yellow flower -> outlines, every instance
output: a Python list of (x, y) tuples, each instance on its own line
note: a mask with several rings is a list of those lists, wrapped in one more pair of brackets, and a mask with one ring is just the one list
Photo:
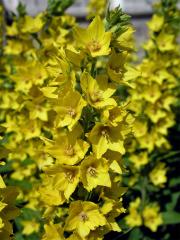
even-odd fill
[(79, 168), (78, 166), (59, 165), (53, 165), (53, 166), (49, 168), (46, 171), (47, 174), (52, 177), (53, 185), (58, 191), (62, 192), (66, 199), (68, 199), (75, 190), (79, 182), (80, 177)]
[(23, 221), (21, 222), (24, 228), (23, 229), (22, 233), (25, 235), (29, 235), (33, 233), (34, 232), (38, 232), (39, 230), (40, 224), (34, 220), (29, 221), (25, 220), (27, 221)]
[(152, 18), (148, 23), (149, 24), (147, 24), (150, 30), (154, 32), (156, 32), (160, 31), (164, 23), (164, 17), (160, 15), (154, 14)]
[(111, 151), (112, 150), (107, 150), (107, 152), (102, 156), (105, 157), (110, 162), (110, 166), (109, 166), (111, 170), (112, 171), (116, 173), (121, 174), (125, 171), (125, 166), (123, 165), (122, 156), (119, 152)]
[(126, 223), (131, 227), (138, 227), (142, 225), (142, 219), (140, 215), (137, 211), (134, 210), (133, 212), (132, 210), (128, 216), (126, 216), (125, 220), (126, 218)]
[(74, 29), (74, 33), (75, 39), (77, 42), (77, 44), (90, 54), (93, 57), (108, 55), (110, 52), (110, 46), (111, 36), (111, 32), (105, 32), (105, 29), (103, 21), (101, 20), (99, 16), (96, 16), (87, 28), (85, 29), (79, 27), (75, 27)]
[(86, 72), (85, 71), (82, 75), (81, 80), (81, 85), (82, 89), (86, 96), (87, 102), (92, 106), (99, 109), (108, 106), (116, 106), (116, 101), (112, 98), (110, 98), (114, 93), (116, 90), (115, 86), (111, 84), (108, 84), (108, 79), (105, 75), (101, 75), (96, 79), (92, 78), (90, 74)]
[(104, 202), (102, 208), (101, 206), (101, 211), (106, 217), (108, 224), (107, 228), (108, 227), (110, 231), (114, 231), (121, 232), (122, 230), (116, 221), (116, 219), (120, 214), (125, 213), (125, 210), (122, 205), (122, 199), (121, 199), (117, 201), (114, 200), (106, 197), (103, 198)]
[(17, 22), (13, 22), (11, 26), (6, 27), (8, 37), (9, 36), (14, 36), (18, 35), (18, 26)]
[(151, 231), (156, 232), (158, 227), (163, 223), (161, 215), (159, 212), (159, 206), (155, 205), (153, 206), (146, 206), (144, 209), (142, 214), (144, 222), (144, 225), (150, 229)]
[(156, 103), (158, 104), (149, 104), (149, 102), (146, 106), (146, 108), (144, 112), (146, 113), (149, 118), (153, 123), (157, 124), (159, 120), (165, 118), (167, 115), (166, 111), (162, 108), (161, 109), (160, 104)]
[[(71, 131), (80, 118), (81, 116), (82, 110), (86, 105), (86, 101), (84, 100), (79, 92), (75, 91), (70, 88), (63, 98), (58, 99), (56, 106), (54, 108), (57, 113), (56, 124), (57, 127), (63, 127), (67, 126), (70, 131)], [(73, 98), (73, 102), (72, 100)]]
[(84, 187), (89, 191), (98, 186), (98, 185), (101, 186), (111, 187), (111, 182), (110, 177), (108, 172), (109, 170), (109, 166), (108, 161), (104, 158), (97, 159), (95, 156), (91, 155), (90, 155), (83, 160), (80, 166), (81, 181), (82, 181)]
[(114, 81), (120, 84), (126, 84), (126, 83), (123, 78), (123, 75), (125, 71), (124, 66), (124, 65), (127, 60), (127, 52), (116, 53), (115, 50), (112, 50), (112, 52), (110, 56), (107, 68), (107, 72), (112, 81)]
[(23, 20), (23, 23), (20, 30), (23, 32), (21, 33), (32, 33), (39, 32), (42, 28), (44, 24), (43, 18), (43, 14), (38, 14), (37, 16), (33, 18), (33, 17), (26, 15)]
[(169, 34), (164, 32), (161, 32), (157, 38), (157, 43), (158, 47), (161, 52), (170, 51), (174, 49), (175, 49), (174, 39), (174, 35)]
[(47, 121), (48, 119), (48, 113), (49, 109), (42, 94), (38, 88), (34, 86), (34, 87), (31, 88), (30, 96), (29, 97), (33, 99), (29, 100), (26, 100), (24, 104), (29, 111), (29, 115), (30, 119), (39, 119), (43, 121)]
[[(44, 83), (45, 79), (48, 77), (47, 72), (45, 68), (42, 64), (38, 63), (35, 61), (30, 61), (28, 62), (23, 64), (23, 68), (22, 65), (18, 67), (16, 71), (17, 71), (16, 74), (12, 75), (12, 78), (15, 83), (15, 90), (18, 91), (22, 92), (26, 94), (28, 93), (33, 86), (33, 85), (40, 86)], [(32, 70), (33, 68), (33, 72)]]
[(111, 125), (115, 127), (118, 126), (118, 123), (123, 122), (127, 116), (128, 114), (128, 113), (125, 108), (126, 107), (120, 106), (116, 106), (114, 107), (109, 107), (105, 109), (102, 113), (102, 114), (101, 118), (102, 122), (110, 123)]
[(161, 186), (161, 188), (164, 184), (165, 182), (166, 184), (167, 178), (166, 174), (167, 172), (167, 168), (166, 168), (164, 163), (160, 163), (156, 166), (155, 167), (151, 172), (150, 171), (149, 177), (152, 183), (156, 186)]
[(18, 55), (22, 53), (24, 47), (22, 43), (20, 42), (22, 41), (17, 40), (13, 39), (15, 40), (8, 40), (6, 45), (4, 49), (6, 54)]
[(89, 140), (92, 144), (93, 150), (98, 158), (99, 158), (109, 149), (113, 151), (116, 151), (122, 154), (126, 153), (125, 152), (124, 145), (124, 138), (121, 131), (122, 131), (121, 126), (121, 125), (116, 126), (118, 127), (113, 127), (109, 125), (105, 125), (101, 123), (96, 123), (90, 133), (88, 133), (88, 138)]
[(140, 198), (136, 198), (135, 201), (131, 202), (129, 208), (129, 215), (125, 217), (126, 223), (131, 227), (141, 226), (142, 224), (142, 220), (141, 216), (138, 211), (138, 209), (140, 205), (141, 201), (140, 203)]
[(171, 112), (167, 112), (165, 117), (159, 120), (156, 125), (155, 128), (157, 132), (163, 135), (168, 135), (168, 129), (174, 125), (175, 125), (175, 119), (174, 119), (175, 117), (173, 113)]
[(56, 158), (56, 163), (61, 164), (73, 165), (76, 164), (83, 159), (89, 147), (89, 144), (81, 139), (80, 138), (80, 137), (82, 133), (82, 128), (78, 125), (77, 124), (71, 132), (63, 131), (61, 131), (56, 137), (55, 141), (51, 141), (49, 145), (47, 146), (46, 150), (49, 154), (55, 158)]
[(139, 142), (140, 146), (140, 148), (145, 149), (149, 150), (147, 151), (150, 152), (154, 149), (156, 140), (157, 140), (156, 137), (155, 133), (151, 131), (152, 132), (147, 133), (141, 137), (140, 137), (136, 140)]
[(52, 224), (52, 223), (48, 225), (46, 223), (44, 227), (45, 231), (45, 232), (42, 238), (42, 240), (65, 240), (63, 233), (63, 229), (58, 225), (60, 224)]
[(131, 27), (133, 26), (128, 26), (127, 30), (121, 34), (120, 35), (116, 40), (117, 44), (117, 46), (121, 49), (130, 50), (134, 48), (133, 33), (136, 31)]
[(86, 201), (74, 201), (76, 202), (72, 202), (69, 209), (69, 215), (66, 220), (65, 227), (65, 231), (72, 231), (74, 230), (83, 238), (89, 235), (90, 231), (95, 229), (100, 226), (104, 226), (106, 224), (106, 220), (104, 216), (100, 213), (98, 206), (95, 203)]
[(46, 175), (46, 178), (43, 178), (43, 183), (41, 187), (39, 188), (40, 198), (43, 203), (45, 203), (45, 205), (53, 206), (57, 206), (63, 204), (65, 200), (66, 200), (64, 195), (63, 192), (59, 191), (59, 189), (55, 188), (54, 183), (54, 179), (51, 177), (47, 177)]
[(10, 221), (14, 219), (19, 214), (19, 210), (15, 207), (14, 202), (16, 198), (18, 193), (16, 188), (12, 187), (6, 187), (2, 181), (1, 179), (0, 198), (0, 239), (5, 239), (10, 240), (10, 236), (13, 233), (12, 226), (10, 223)]
[(155, 83), (151, 84), (146, 84), (146, 85), (142, 87), (142, 97), (147, 101), (151, 103), (155, 103), (161, 96), (161, 91), (159, 85)]
[(136, 119), (133, 125), (133, 131), (136, 138), (138, 138), (144, 136), (147, 132), (148, 131), (147, 127), (147, 123), (144, 121), (142, 121), (138, 119)]
[(90, 18), (97, 15), (101, 15), (105, 14), (106, 7), (107, 1), (108, 0), (99, 0), (98, 2), (95, 0), (90, 0), (88, 3), (87, 7), (88, 13), (88, 18)]
[(134, 164), (135, 168), (139, 169), (140, 168), (145, 165), (149, 162), (148, 157), (148, 156), (147, 152), (140, 152), (142, 153), (132, 155), (131, 157), (130, 155), (130, 161)]

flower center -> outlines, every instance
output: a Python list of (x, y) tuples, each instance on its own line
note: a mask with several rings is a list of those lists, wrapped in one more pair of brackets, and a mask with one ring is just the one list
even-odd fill
[(98, 41), (94, 40), (92, 40), (92, 41), (88, 43), (87, 47), (90, 51), (91, 52), (95, 52), (101, 49), (101, 46)]
[(65, 150), (65, 154), (69, 156), (73, 156), (74, 154), (74, 150), (72, 145), (71, 145), (67, 146), (67, 148)]
[(104, 127), (101, 129), (101, 135), (104, 137), (108, 138), (109, 136), (108, 128)]
[(91, 98), (92, 102), (97, 102), (101, 100), (101, 93), (99, 91), (95, 91), (91, 93)]
[(67, 179), (70, 183), (72, 183), (74, 179), (73, 173), (71, 171), (67, 171), (65, 174)]
[(88, 216), (87, 215), (83, 210), (79, 215), (80, 220), (83, 222), (87, 221), (88, 220)]
[(97, 175), (96, 169), (94, 167), (90, 166), (87, 170), (87, 171), (91, 176), (96, 177)]
[(70, 107), (68, 110), (68, 114), (72, 117), (75, 117), (76, 115), (76, 113), (74, 109)]

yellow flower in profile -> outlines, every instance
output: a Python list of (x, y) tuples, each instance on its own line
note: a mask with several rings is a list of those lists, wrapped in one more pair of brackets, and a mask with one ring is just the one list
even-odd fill
[(166, 169), (165, 163), (158, 163), (158, 165), (150, 172), (149, 177), (152, 183), (156, 186), (161, 186), (161, 187), (165, 184), (167, 180), (167, 175), (166, 177), (167, 171), (167, 167)]
[(65, 240), (63, 233), (63, 229), (58, 225), (60, 224), (54, 224), (50, 223), (52, 224), (47, 225), (49, 224), (45, 224), (44, 228), (45, 230), (45, 232), (42, 238), (42, 240)]
[[(56, 124), (57, 127), (63, 127), (67, 126), (70, 131), (71, 131), (80, 118), (81, 116), (82, 110), (86, 105), (87, 104), (85, 100), (84, 100), (79, 92), (74, 90), (70, 87), (68, 91), (65, 95), (64, 97), (58, 99), (56, 104), (54, 108), (57, 113)], [(72, 100), (73, 98), (73, 102)]]
[(154, 205), (150, 206), (145, 206), (145, 207), (142, 213), (143, 218), (144, 222), (144, 225), (151, 230), (151, 231), (156, 232), (158, 227), (163, 223), (161, 214), (159, 212), (159, 206), (157, 205), (152, 206)]
[(59, 132), (56, 137), (55, 141), (50, 141), (50, 144), (48, 141), (48, 144), (46, 148), (47, 153), (48, 153), (56, 159), (56, 163), (59, 164), (73, 165), (76, 164), (83, 159), (89, 147), (89, 144), (81, 139), (80, 138), (80, 137), (82, 133), (82, 129), (80, 125), (76, 125), (71, 132), (63, 131)]
[(82, 89), (85, 94), (87, 101), (92, 107), (99, 109), (103, 108), (107, 106), (115, 106), (117, 105), (116, 101), (112, 98), (111, 97), (114, 93), (116, 90), (115, 86), (111, 84), (108, 84), (108, 79), (105, 75), (101, 75), (96, 79), (93, 78), (89, 73), (85, 72), (82, 74), (81, 81), (81, 85)]
[(105, 215), (108, 223), (107, 226), (111, 231), (121, 232), (122, 230), (121, 228), (116, 221), (116, 218), (121, 214), (126, 212), (122, 205), (122, 199), (118, 200), (118, 201), (105, 197), (103, 198), (104, 202), (101, 208), (101, 212)]
[(142, 224), (142, 218), (138, 211), (138, 209), (140, 205), (141, 201), (140, 202), (140, 198), (136, 198), (135, 201), (131, 202), (129, 208), (129, 216), (128, 214), (125, 218), (127, 224), (131, 227), (141, 226)]
[(89, 191), (98, 186), (98, 185), (101, 186), (111, 187), (111, 182), (110, 177), (108, 172), (109, 170), (109, 166), (108, 161), (104, 158), (97, 159), (95, 156), (91, 155), (90, 155), (83, 160), (80, 166), (80, 170), (81, 180), (83, 184), (84, 187)]
[(55, 188), (53, 178), (51, 177), (47, 177), (46, 175), (46, 178), (43, 178), (43, 183), (41, 187), (39, 188), (40, 198), (42, 202), (46, 205), (53, 206), (57, 206), (63, 204), (66, 199), (65, 198), (63, 192), (59, 191), (59, 189)]
[(109, 150), (107, 150), (107, 152), (102, 156), (107, 159), (108, 159), (110, 166), (109, 166), (112, 172), (113, 171), (115, 173), (122, 174), (125, 170), (125, 165), (123, 164), (122, 155), (118, 152), (113, 151)]
[(132, 28), (133, 27), (129, 25), (126, 31), (125, 31), (121, 34), (120, 35), (116, 40), (117, 47), (119, 47), (121, 49), (128, 50), (132, 50), (134, 48), (134, 44), (133, 33), (136, 31)]
[(154, 14), (152, 18), (147, 24), (150, 30), (154, 32), (156, 32), (160, 31), (164, 23), (164, 17), (160, 15)]
[(107, 72), (112, 81), (114, 81), (120, 84), (126, 83), (125, 81), (124, 83), (123, 75), (125, 71), (124, 65), (127, 59), (127, 52), (124, 52), (116, 53), (115, 50), (112, 50), (107, 67)]
[(114, 151), (116, 151), (122, 154), (126, 153), (125, 152), (124, 144), (124, 140), (123, 136), (121, 132), (121, 126), (119, 125), (116, 127), (111, 126), (106, 124), (105, 126), (104, 124), (97, 122), (91, 131), (92, 132), (88, 133), (88, 138), (92, 145), (93, 150), (96, 155), (97, 158), (100, 158), (108, 149)]
[(106, 219), (100, 212), (98, 205), (92, 202), (86, 201), (75, 201), (71, 203), (69, 210), (69, 215), (66, 220), (65, 227), (65, 231), (77, 231), (78, 234), (83, 238), (89, 235), (90, 231), (102, 226), (106, 225)]
[(103, 22), (99, 16), (96, 16), (87, 28), (85, 29), (79, 27), (75, 27), (74, 30), (74, 36), (77, 43), (77, 44), (90, 54), (93, 57), (108, 55), (110, 52), (110, 50), (111, 32), (105, 32), (105, 27)]

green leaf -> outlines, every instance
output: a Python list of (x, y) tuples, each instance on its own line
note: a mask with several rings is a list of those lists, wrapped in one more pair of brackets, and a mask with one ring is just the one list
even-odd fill
[(13, 186), (17, 186), (21, 188), (23, 190), (28, 190), (32, 189), (32, 183), (31, 183), (27, 180), (20, 180), (22, 181), (13, 179), (7, 179), (6, 181), (7, 185)]
[(21, 233), (17, 233), (16, 232), (15, 237), (14, 239), (17, 240), (24, 240), (24, 239)]
[(173, 200), (171, 202), (166, 204), (166, 207), (167, 211), (170, 211), (174, 209), (175, 208), (179, 198), (180, 198), (180, 193), (178, 192), (174, 193), (173, 192), (171, 199)]
[(39, 212), (31, 209), (29, 208), (23, 208), (23, 210), (22, 211), (24, 220), (30, 220), (35, 219), (40, 220), (41, 218), (41, 216)]
[(128, 239), (130, 240), (141, 239), (141, 238), (143, 235), (140, 229), (141, 228), (134, 228), (131, 232)]
[(17, 10), (20, 17), (24, 17), (26, 14), (26, 8), (25, 4), (24, 4), (20, 2), (19, 3), (17, 7)]
[(8, 162), (4, 165), (0, 166), (0, 174), (5, 173), (11, 172), (13, 170), (12, 165), (12, 163), (10, 162)]
[(48, 0), (48, 12), (50, 17), (54, 15), (56, 16), (57, 15), (62, 15), (67, 8), (71, 6), (74, 2), (74, 0)]
[(174, 211), (166, 211), (168, 212), (163, 212), (162, 215), (163, 220), (164, 224), (179, 224), (180, 222), (180, 213), (178, 213)]

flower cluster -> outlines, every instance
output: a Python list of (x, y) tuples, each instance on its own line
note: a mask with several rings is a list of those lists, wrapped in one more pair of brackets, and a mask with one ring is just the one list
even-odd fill
[[(46, 65), (46, 59), (50, 59), (48, 55), (52, 49), (56, 51), (55, 43), (61, 46), (68, 44), (71, 37), (70, 30), (75, 23), (75, 18), (67, 15), (49, 17), (47, 12), (41, 13), (34, 18), (26, 15), (20, 11), (19, 16), (15, 17), (12, 25), (6, 27), (6, 43), (4, 47), (1, 62), (0, 91), (0, 116), (1, 126), (4, 137), (1, 144), (7, 148), (9, 152), (7, 159), (7, 167), (2, 167), (1, 172), (8, 174), (6, 180), (7, 184), (19, 186), (21, 191), (18, 197), (18, 204), (23, 205), (25, 210), (30, 209), (33, 211), (40, 211), (38, 187), (40, 180), (39, 175), (43, 167), (49, 165), (53, 162), (53, 158), (44, 152), (44, 147), (40, 137), (45, 132), (47, 132), (51, 123), (51, 109), (45, 95), (50, 93), (48, 88), (43, 88), (52, 69), (59, 68), (53, 64), (52, 58)], [(34, 232), (38, 232), (40, 227), (39, 220), (32, 217), (32, 219), (24, 219), (21, 222), (24, 235), (29, 235)], [(41, 52), (45, 58), (41, 62), (40, 48), (44, 48)], [(33, 229), (31, 226), (35, 220), (38, 221)]]
[[(0, 239), (11, 239), (13, 234), (11, 223), (14, 218), (15, 239), (70, 240), (101, 240), (115, 235), (120, 239), (126, 229), (130, 239), (156, 239), (156, 233), (164, 223), (178, 223), (179, 219), (175, 209), (178, 199), (176, 188), (179, 179), (169, 178), (171, 156), (177, 156), (178, 152), (170, 150), (172, 141), (169, 137), (169, 130), (176, 122), (176, 115), (173, 107), (178, 98), (179, 59), (178, 30), (177, 23), (180, 16), (176, 0), (161, 0), (154, 8), (155, 12), (149, 24), (149, 41), (144, 45), (145, 57), (138, 63), (130, 64), (134, 50), (133, 35), (134, 30), (129, 22), (129, 17), (118, 8), (109, 11), (106, 0), (89, 1), (88, 8), (90, 23), (84, 28), (77, 24), (75, 18), (65, 13), (65, 9), (72, 4), (74, 0), (49, 0), (47, 10), (34, 17), (28, 16), (22, 3), (18, 7), (18, 16), (12, 16), (12, 23), (6, 23), (1, 6), (0, 8), (0, 132), (3, 137), (0, 140), (0, 157), (3, 161), (0, 166)], [(22, 213), (17, 217), (18, 212), (14, 205), (17, 189), (8, 185), (19, 186), (19, 193), (16, 202)], [(170, 239), (168, 234), (162, 235), (158, 233), (157, 237), (165, 240)], [(165, 205), (162, 201), (164, 197), (173, 200)]]
[(177, 41), (177, 31), (173, 28), (173, 23), (179, 13), (175, 1), (169, 1), (168, 11), (166, 11), (165, 5), (163, 1), (155, 6), (155, 12), (152, 18), (148, 23), (149, 33), (150, 38), (144, 46), (146, 54), (141, 63), (137, 65), (134, 73), (128, 72), (136, 76), (134, 83), (134, 88), (129, 90), (129, 100), (131, 101), (128, 108), (136, 114), (136, 119), (134, 123), (134, 138), (131, 143), (131, 149), (128, 157), (131, 171), (131, 175), (128, 184), (133, 190), (140, 184), (141, 199), (132, 200), (129, 209), (129, 214), (126, 218), (127, 224), (132, 227), (144, 225), (156, 233), (158, 226), (162, 224), (162, 217), (160, 213), (160, 208), (157, 201), (153, 206), (149, 206), (147, 202), (156, 201), (156, 196), (152, 197), (148, 189), (149, 188), (156, 193), (160, 189), (164, 187), (167, 181), (167, 165), (157, 157), (158, 152), (162, 154), (167, 151), (171, 147), (168, 141), (168, 129), (175, 124), (175, 116), (172, 107), (177, 101), (176, 89), (178, 85), (177, 80), (179, 73), (179, 47)]
[[(129, 17), (123, 14), (118, 7), (113, 12), (109, 12), (104, 20), (97, 15), (86, 29), (79, 27), (72, 16), (65, 15), (52, 17), (46, 12), (33, 17), (27, 16), (22, 9), (11, 25), (7, 27), (7, 42), (4, 48), (5, 66), (1, 87), (1, 124), (5, 134), (3, 144), (10, 152), (8, 156), (9, 174), (7, 182), (20, 186), (22, 190), (18, 198), (19, 202), (24, 205), (24, 211), (28, 209), (45, 211), (44, 216), (46, 220), (44, 239), (48, 239), (52, 229), (56, 228), (55, 223), (59, 223), (60, 232), (64, 237), (68, 231), (72, 238), (78, 237), (83, 239), (101, 237), (111, 230), (122, 231), (116, 222), (115, 218), (125, 211), (122, 205), (122, 194), (126, 191), (121, 185), (121, 175), (123, 170), (122, 157), (126, 150), (126, 142), (132, 130), (133, 118), (127, 110), (127, 104), (119, 95), (118, 90), (120, 86), (130, 84), (124, 77), (126, 70), (126, 60), (132, 47), (130, 42), (126, 45), (126, 40), (131, 39), (132, 27), (128, 24)], [(40, 225), (34, 218), (30, 220), (25, 218), (21, 223), (24, 235), (28, 235), (39, 231)], [(114, 192), (117, 187), (119, 191)], [(44, 169), (44, 174), (40, 173)], [(53, 234), (57, 233), (53, 229)]]
[[(126, 70), (126, 58), (129, 52), (120, 46), (124, 41), (124, 36), (131, 27), (126, 24), (126, 19), (119, 9), (115, 9), (113, 12), (109, 12), (107, 18), (103, 20), (97, 15), (86, 29), (80, 27), (76, 25), (73, 29), (73, 38), (70, 44), (63, 48), (58, 48), (55, 57), (47, 59), (48, 63), (53, 64), (48, 66), (50, 74), (46, 87), (42, 87), (52, 112), (51, 125), (49, 129), (50, 132), (41, 137), (45, 144), (45, 153), (50, 155), (54, 160), (50, 166), (44, 168), (44, 173), (42, 176), (42, 184), (39, 190), (41, 199), (45, 207), (45, 211), (44, 216), (47, 222), (43, 239), (56, 238), (65, 239), (67, 234), (68, 239), (103, 239), (103, 236), (110, 231), (121, 231), (121, 227), (117, 224), (116, 218), (126, 210), (122, 207), (122, 194), (126, 191), (121, 185), (121, 176), (123, 169), (122, 156), (126, 151), (126, 143), (132, 131), (133, 117), (127, 110), (127, 105), (125, 101), (121, 99), (117, 92), (120, 85), (127, 84), (124, 77)], [(111, 24), (114, 20), (119, 21), (121, 30)], [(117, 58), (117, 63), (112, 60)]]

